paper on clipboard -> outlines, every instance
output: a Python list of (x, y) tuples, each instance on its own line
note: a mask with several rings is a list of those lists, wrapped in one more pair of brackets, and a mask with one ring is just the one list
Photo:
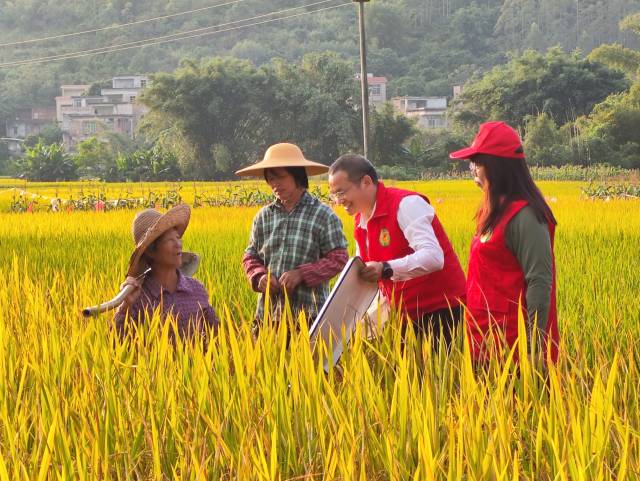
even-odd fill
[(377, 294), (378, 290), (377, 284), (363, 281), (359, 276), (359, 272), (364, 266), (362, 259), (356, 256), (350, 259), (345, 266), (326, 301), (320, 310), (310, 329), (310, 339), (312, 346), (322, 338), (327, 347), (331, 346), (333, 350), (329, 359), (325, 360), (324, 369), (328, 371), (330, 364), (335, 366), (345, 347), (342, 341), (342, 330), (345, 329), (345, 341), (348, 342), (357, 324), (366, 314)]

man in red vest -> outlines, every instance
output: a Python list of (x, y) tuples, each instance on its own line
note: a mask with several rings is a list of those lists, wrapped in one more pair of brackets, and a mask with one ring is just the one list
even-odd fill
[(418, 193), (386, 186), (378, 180), (377, 172), (371, 163), (361, 155), (348, 154), (340, 157), (331, 166), (329, 172), (329, 185), (332, 198), (344, 207), (348, 214), (355, 216), (355, 237), (359, 256), (367, 263), (361, 274), (362, 279), (378, 283), (381, 294), (393, 305), (401, 309), (403, 314), (412, 321), (413, 328), (418, 335), (432, 334), (435, 348), (441, 336), (448, 347), (454, 329), (463, 317), (462, 303), (465, 292), (465, 277), (459, 261), (441, 224), (427, 198)]

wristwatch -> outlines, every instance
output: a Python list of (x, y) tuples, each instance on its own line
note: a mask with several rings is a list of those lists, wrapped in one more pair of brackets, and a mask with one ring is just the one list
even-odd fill
[(382, 271), (381, 278), (384, 279), (390, 279), (393, 275), (393, 270), (391, 266), (390, 266), (388, 262), (382, 262)]

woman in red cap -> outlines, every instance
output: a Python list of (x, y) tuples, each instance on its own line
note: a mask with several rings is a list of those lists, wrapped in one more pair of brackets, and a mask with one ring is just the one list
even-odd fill
[(549, 353), (552, 361), (557, 361), (559, 337), (557, 323), (555, 262), (553, 249), (556, 221), (542, 194), (534, 182), (527, 166), (521, 140), (517, 132), (504, 122), (490, 122), (482, 124), (471, 146), (450, 154), (451, 159), (469, 160), (475, 182), (484, 191), (484, 198), (476, 214), (476, 231), (472, 242), (467, 276), (466, 293), (467, 308), (466, 319), (472, 357), (477, 361), (485, 360), (491, 344), (501, 346), (504, 340), (510, 349), (518, 339), (518, 315), (521, 307), (526, 324), (528, 346), (536, 344)]

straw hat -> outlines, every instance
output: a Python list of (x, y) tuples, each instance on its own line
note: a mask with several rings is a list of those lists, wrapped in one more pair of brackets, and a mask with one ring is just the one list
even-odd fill
[(279, 143), (270, 146), (266, 152), (263, 160), (246, 168), (237, 171), (235, 175), (242, 176), (262, 176), (265, 169), (274, 168), (297, 167), (304, 167), (308, 176), (316, 175), (328, 172), (329, 167), (323, 164), (312, 161), (305, 158), (302, 151), (297, 145), (289, 143)]
[(183, 235), (188, 225), (190, 217), (190, 207), (186, 204), (179, 204), (163, 214), (154, 209), (147, 209), (137, 214), (133, 222), (132, 231), (134, 242), (136, 246), (134, 251), (131, 256), (127, 275), (137, 277), (141, 274), (149, 267), (143, 258), (143, 254), (150, 245), (164, 233), (172, 228), (176, 228), (180, 235)]

